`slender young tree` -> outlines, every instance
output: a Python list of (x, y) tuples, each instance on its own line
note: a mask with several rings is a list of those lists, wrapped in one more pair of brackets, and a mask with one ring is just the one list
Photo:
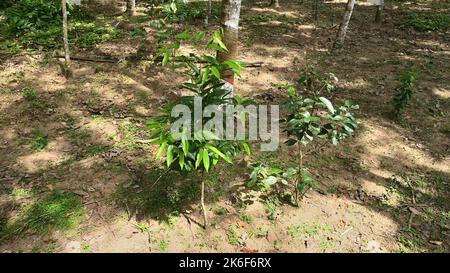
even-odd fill
[[(222, 62), (228, 60), (236, 60), (238, 57), (239, 29), (240, 10), (241, 6), (241, 0), (222, 0), (221, 25), (224, 31), (223, 36), (223, 41), (228, 50), (223, 52), (217, 52), (217, 59)], [(230, 96), (234, 96), (234, 74), (230, 69), (224, 73), (223, 78), (228, 83), (231, 90)]]
[(127, 9), (126, 11), (129, 16), (134, 16), (136, 11), (136, 0), (127, 0)]
[(355, 0), (348, 0), (345, 12), (337, 34), (336, 39), (334, 43), (333, 48), (338, 48), (342, 46), (344, 42), (348, 27), (351, 17), (355, 3)]
[(63, 41), (64, 47), (65, 63), (64, 63), (62, 71), (66, 78), (71, 78), (72, 74), (70, 67), (70, 55), (69, 51), (68, 34), (68, 30), (67, 9), (67, 5), (66, 0), (61, 0), (62, 11), (63, 19)]

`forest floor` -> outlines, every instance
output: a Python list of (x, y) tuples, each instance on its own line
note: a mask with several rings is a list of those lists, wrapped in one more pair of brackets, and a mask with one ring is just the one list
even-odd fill
[[(163, 172), (161, 163), (153, 159), (156, 147), (141, 141), (149, 138), (144, 122), (157, 114), (164, 101), (176, 96), (181, 81), (177, 75), (148, 61), (134, 59), (155, 49), (154, 30), (150, 25), (153, 17), (140, 12), (130, 24), (125, 17), (112, 16), (98, 17), (97, 21), (121, 29), (124, 35), (87, 49), (73, 48), (72, 54), (78, 56), (105, 56), (125, 60), (118, 63), (74, 62), (74, 79), (66, 80), (61, 73), (57, 60), (39, 52), (2, 56), (0, 68), (0, 252), (320, 252), (450, 252), (450, 32), (418, 31), (408, 25), (411, 14), (431, 9), (448, 13), (449, 2), (404, 5), (403, 9), (388, 1), (382, 25), (374, 22), (375, 7), (359, 5), (355, 9), (344, 48), (334, 52), (330, 50), (345, 4), (327, 3), (322, 5), (318, 22), (313, 20), (309, 2), (282, 1), (279, 9), (268, 7), (266, 2), (245, 1), (242, 8), (240, 58), (247, 62), (264, 62), (263, 67), (246, 69), (237, 83), (239, 96), (249, 96), (263, 104), (278, 104), (284, 97), (283, 83), (295, 84), (305, 64), (314, 63), (320, 71), (334, 73), (338, 79), (334, 100), (350, 99), (360, 105), (361, 128), (354, 138), (337, 147), (328, 147), (306, 158), (306, 165), (318, 183), (318, 189), (308, 192), (299, 207), (269, 201), (239, 202), (240, 198), (249, 192), (243, 186), (250, 176), (246, 158), (242, 158), (232, 166), (223, 165), (207, 176), (206, 204), (212, 227), (206, 231), (196, 223), (200, 221), (198, 176), (183, 177), (171, 172), (158, 179)], [(418, 90), (401, 120), (393, 118), (391, 102), (399, 73), (412, 69), (419, 72)], [(273, 152), (259, 152), (259, 145), (254, 145), (253, 160), (277, 167), (294, 166), (297, 158), (295, 150), (284, 146)], [(177, 26), (203, 29), (202, 18)], [(219, 26), (215, 17), (208, 29), (213, 30)]]

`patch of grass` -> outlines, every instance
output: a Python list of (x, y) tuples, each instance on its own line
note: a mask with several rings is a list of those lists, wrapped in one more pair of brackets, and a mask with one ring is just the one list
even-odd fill
[(294, 239), (302, 235), (306, 235), (310, 237), (313, 237), (317, 235), (322, 232), (323, 233), (328, 234), (332, 232), (333, 228), (329, 226), (325, 225), (318, 224), (314, 224), (302, 223), (304, 224), (289, 226), (287, 232), (287, 233)]
[(92, 132), (87, 130), (74, 130), (76, 131), (72, 131), (69, 133), (69, 137), (70, 137), (72, 141), (79, 142), (83, 142), (92, 136)]
[(249, 237), (266, 237), (268, 235), (269, 229), (267, 226), (261, 226), (254, 230), (249, 232)]
[(445, 32), (450, 30), (450, 14), (442, 13), (412, 13), (409, 18), (404, 24), (405, 27), (413, 28), (418, 31), (430, 31)]
[(86, 154), (89, 158), (90, 157), (100, 154), (101, 154), (109, 149), (109, 147), (100, 145), (92, 145), (87, 149)]
[(269, 219), (271, 220), (275, 220), (278, 214), (278, 210), (277, 208), (281, 205), (281, 201), (275, 196), (271, 195), (264, 201), (264, 206)]
[(253, 221), (253, 219), (251, 215), (245, 213), (241, 213), (239, 216), (241, 220), (247, 223), (247, 224), (251, 224)]
[(24, 98), (28, 101), (35, 101), (38, 97), (35, 91), (28, 88), (24, 88), (23, 90), (22, 88), (22, 93)]
[(54, 192), (42, 200), (25, 208), (24, 209), (24, 214), (20, 217), (17, 220), (0, 231), (0, 238), (4, 239), (21, 233), (27, 230), (41, 234), (48, 234), (53, 231), (57, 230), (66, 231), (77, 227), (84, 215), (84, 210), (79, 199), (76, 195), (70, 193)]
[(31, 194), (30, 193), (28, 190), (21, 188), (14, 188), (11, 193), (12, 198), (15, 200), (22, 198), (27, 197)]
[(325, 251), (330, 249), (334, 247), (334, 244), (332, 240), (326, 239), (324, 239), (320, 241), (319, 246), (322, 251)]
[(123, 148), (134, 149), (139, 147), (142, 145), (137, 143), (137, 140), (143, 138), (142, 135), (146, 130), (146, 128), (133, 123), (121, 123), (119, 126), (119, 131), (122, 137), (120, 142), (116, 145), (120, 148), (125, 149)]
[(216, 207), (215, 207), (212, 209), (214, 213), (221, 216), (226, 215), (227, 211), (224, 207), (218, 206)]

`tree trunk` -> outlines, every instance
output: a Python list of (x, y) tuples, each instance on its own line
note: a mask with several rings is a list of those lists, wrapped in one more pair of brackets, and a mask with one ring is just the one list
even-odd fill
[(62, 72), (66, 78), (70, 78), (72, 75), (70, 68), (70, 56), (68, 40), (68, 28), (67, 9), (67, 5), (66, 0), (61, 0), (62, 11), (63, 19), (63, 37), (64, 51), (65, 63), (63, 66)]
[(207, 216), (206, 208), (204, 202), (205, 185), (203, 172), (202, 171), (201, 178), (201, 206), (203, 214), (204, 226), (204, 227), (206, 230), (208, 225)]
[(382, 22), (382, 17), (383, 17), (382, 15), (384, 7), (384, 0), (381, 0), (380, 3), (381, 4), (377, 6), (377, 10), (375, 18), (375, 22), (380, 23)]
[(340, 25), (333, 48), (337, 48), (342, 46), (344, 42), (348, 27), (351, 17), (355, 3), (355, 0), (348, 0), (345, 12), (343, 18), (342, 22)]
[(209, 23), (209, 19), (211, 16), (212, 4), (212, 0), (208, 0), (208, 12), (205, 19), (205, 24), (208, 25)]
[[(224, 31), (223, 41), (229, 51), (221, 52), (217, 52), (217, 59), (221, 62), (228, 60), (236, 60), (238, 57), (239, 29), (240, 10), (241, 6), (241, 0), (222, 0), (221, 25)], [(225, 81), (229, 83), (230, 95), (234, 97), (234, 73), (231, 71), (226, 71), (222, 76)]]
[(279, 8), (280, 7), (279, 2), (279, 0), (272, 0), (271, 6), (273, 2), (275, 4), (275, 8)]
[(133, 16), (135, 15), (136, 7), (136, 0), (127, 0), (127, 9), (126, 11), (129, 16)]
[(317, 21), (319, 16), (319, 1), (321, 0), (313, 0), (313, 19)]
[(268, 6), (270, 7), (271, 6), (274, 4), (275, 4), (275, 8), (279, 8), (280, 7), (279, 2), (279, 0), (271, 0)]

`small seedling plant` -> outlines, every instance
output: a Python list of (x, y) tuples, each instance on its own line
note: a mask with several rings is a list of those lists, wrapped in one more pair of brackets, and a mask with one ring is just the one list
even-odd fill
[[(330, 100), (323, 96), (323, 93), (328, 92), (325, 84), (315, 85), (314, 82), (320, 82), (312, 76), (308, 75), (299, 78), (298, 83), (306, 87), (302, 93), (292, 86), (288, 88), (288, 98), (283, 105), (287, 112), (287, 117), (282, 120), (285, 124), (284, 132), (287, 132), (288, 140), (284, 143), (289, 146), (297, 145), (298, 155), (297, 169), (286, 171), (286, 177), (295, 176), (294, 183), (294, 201), (297, 206), (298, 202), (309, 189), (315, 186), (314, 182), (304, 165), (304, 157), (330, 142), (334, 145), (336, 145), (354, 133), (358, 126), (358, 122), (354, 115), (353, 111), (359, 109), (359, 106), (353, 104), (347, 100), (340, 106), (335, 108)], [(314, 146), (305, 153), (306, 148), (312, 145)]]
[[(204, 201), (205, 183), (204, 174), (214, 168), (222, 160), (232, 165), (232, 160), (239, 152), (244, 151), (250, 154), (250, 147), (246, 140), (229, 139), (225, 140), (218, 137), (214, 130), (182, 130), (174, 135), (171, 129), (174, 124), (179, 119), (171, 116), (173, 108), (179, 103), (190, 108), (192, 114), (190, 128), (195, 128), (194, 123), (199, 122), (194, 115), (195, 98), (202, 98), (202, 111), (209, 105), (214, 105), (220, 107), (224, 105), (246, 105), (248, 100), (237, 97), (229, 97), (229, 92), (221, 88), (224, 84), (221, 76), (223, 72), (230, 69), (239, 75), (242, 67), (238, 62), (233, 61), (219, 62), (213, 55), (205, 53), (200, 55), (191, 51), (188, 55), (179, 54), (178, 51), (183, 43), (190, 43), (196, 46), (197, 51), (210, 51), (227, 50), (221, 39), (221, 31), (217, 31), (207, 40), (205, 32), (192, 33), (186, 31), (175, 36), (173, 40), (162, 44), (158, 51), (159, 55), (162, 59), (161, 64), (177, 71), (188, 80), (181, 85), (185, 89), (191, 91), (192, 95), (180, 97), (178, 101), (169, 103), (163, 108), (161, 116), (154, 118), (147, 123), (151, 131), (151, 137), (159, 147), (155, 157), (163, 159), (168, 169), (186, 173), (197, 172), (201, 178), (201, 205), (205, 229), (208, 224)], [(206, 124), (212, 117), (201, 117), (202, 124)], [(223, 128), (225, 131), (227, 125), (224, 119)]]
[(416, 91), (417, 88), (416, 83), (418, 79), (418, 73), (413, 71), (407, 71), (403, 73), (398, 77), (399, 85), (395, 89), (395, 93), (393, 97), (393, 103), (396, 117), (399, 117), (405, 112), (407, 104), (411, 101), (413, 95)]

